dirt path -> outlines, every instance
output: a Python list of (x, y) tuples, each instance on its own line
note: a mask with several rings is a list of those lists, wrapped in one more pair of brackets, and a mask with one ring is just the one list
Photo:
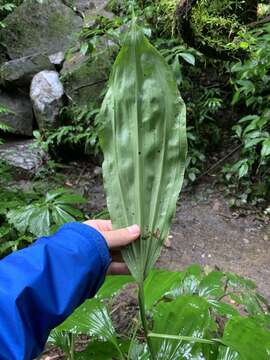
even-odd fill
[(256, 282), (260, 291), (270, 299), (270, 253), (269, 249), (270, 241), (270, 226), (258, 219), (253, 215), (248, 215), (244, 216), (236, 212), (232, 212), (229, 208), (224, 198), (220, 193), (213, 189), (209, 188), (209, 184), (202, 184), (194, 190), (193, 194), (188, 193), (184, 195), (177, 207), (177, 211), (171, 233), (170, 246), (165, 248), (159, 261), (159, 266), (168, 268), (172, 270), (182, 269), (192, 263), (198, 263), (212, 267), (216, 266), (222, 270), (229, 271), (248, 277)]

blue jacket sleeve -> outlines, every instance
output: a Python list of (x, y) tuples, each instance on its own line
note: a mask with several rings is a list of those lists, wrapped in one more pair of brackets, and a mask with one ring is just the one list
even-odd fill
[(39, 239), (31, 246), (10, 255), (0, 261), (0, 360), (28, 360), (32, 359), (41, 353), (51, 330), (71, 314), (73, 310), (90, 297), (94, 296), (104, 280), (107, 269), (110, 263), (109, 251), (105, 240), (99, 232), (87, 225), (79, 223), (70, 223), (63, 226), (52, 236)]

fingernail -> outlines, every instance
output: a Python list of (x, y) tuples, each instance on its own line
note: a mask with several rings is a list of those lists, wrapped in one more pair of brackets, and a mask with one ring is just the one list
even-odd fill
[(135, 225), (130, 226), (127, 228), (130, 234), (135, 235), (139, 235), (140, 233), (140, 229), (138, 225), (137, 224), (133, 224)]

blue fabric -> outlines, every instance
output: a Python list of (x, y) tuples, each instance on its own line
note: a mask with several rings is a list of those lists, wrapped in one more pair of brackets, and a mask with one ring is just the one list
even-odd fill
[(77, 307), (88, 298), (94, 296), (104, 280), (110, 261), (109, 251), (105, 240), (99, 232), (87, 225), (79, 223), (64, 224), (53, 236), (40, 238), (31, 246), (10, 255), (0, 261), (0, 360), (28, 360), (32, 359), (41, 353), (51, 330), (66, 319), (73, 311)]

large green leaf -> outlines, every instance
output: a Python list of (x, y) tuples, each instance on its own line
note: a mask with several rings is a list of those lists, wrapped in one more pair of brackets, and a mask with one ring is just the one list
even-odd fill
[(152, 270), (148, 276), (144, 283), (145, 303), (146, 310), (150, 310), (154, 304), (164, 296), (167, 292), (171, 291), (179, 285), (180, 281), (183, 276), (183, 273), (177, 272), (172, 272), (165, 270)]
[(223, 296), (225, 291), (224, 290), (224, 273), (223, 273), (219, 271), (212, 271), (202, 279), (199, 285), (198, 291), (200, 296), (208, 297), (210, 298), (214, 298)]
[(190, 295), (198, 293), (200, 283), (203, 278), (203, 271), (199, 264), (193, 264), (188, 267), (184, 272), (182, 276), (178, 286), (174, 288), (167, 292), (168, 297), (176, 298), (177, 297), (183, 295)]
[(108, 342), (95, 341), (90, 343), (84, 351), (76, 353), (74, 359), (77, 360), (110, 360), (114, 358), (117, 358), (118, 354), (118, 352), (116, 348), (112, 344)]
[(31, 205), (23, 207), (16, 210), (10, 210), (7, 215), (9, 223), (11, 223), (19, 232), (24, 233), (28, 230), (34, 235), (38, 237), (40, 236), (49, 235), (50, 229), (50, 221), (49, 210), (47, 205), (42, 206), (36, 205)]
[(129, 352), (129, 359), (132, 360), (150, 360), (150, 356), (148, 348), (145, 343), (140, 343), (136, 340), (135, 340), (131, 342)]
[(96, 295), (98, 299), (110, 298), (116, 295), (117, 292), (125, 285), (134, 281), (133, 277), (128, 275), (119, 275), (115, 276), (107, 276), (104, 283)]
[(70, 315), (62, 324), (57, 327), (57, 331), (61, 331), (70, 332), (74, 334), (91, 334), (92, 325), (92, 319), (91, 314), (97, 310), (103, 307), (101, 300), (110, 298), (114, 296), (125, 284), (129, 283), (134, 279), (130, 276), (124, 275), (120, 276), (107, 276), (105, 282), (98, 292), (95, 298), (87, 300)]
[(36, 208), (31, 205), (28, 206), (19, 208), (14, 210), (10, 210), (7, 215), (8, 220), (10, 224), (12, 224), (19, 232), (24, 233), (25, 233), (27, 228), (29, 225), (29, 220), (31, 216), (32, 216), (36, 209)]
[[(209, 311), (209, 305), (205, 299), (197, 296), (190, 296), (182, 296), (170, 302), (157, 305), (154, 317), (154, 323), (153, 332), (156, 333), (168, 335), (178, 335), (199, 338), (203, 338), (207, 333), (211, 326), (211, 321)], [(156, 360), (161, 359), (165, 360), (182, 359), (197, 359), (200, 353), (202, 353), (203, 349), (202, 345), (198, 343), (189, 341), (184, 341), (165, 339), (157, 339), (155, 338), (151, 340), (153, 342), (156, 355)]]
[(79, 195), (75, 194), (72, 194), (67, 192), (57, 198), (55, 202), (57, 203), (66, 204), (84, 204), (86, 203), (86, 199)]
[(212, 299), (208, 299), (208, 302), (212, 309), (218, 314), (222, 316), (230, 317), (239, 315), (239, 312), (233, 306), (228, 303)]
[(119, 349), (119, 346), (115, 330), (106, 307), (105, 305), (101, 303), (99, 299), (94, 299), (87, 301), (82, 305), (63, 323), (54, 330), (51, 335), (51, 338), (55, 338), (57, 334), (66, 333), (70, 333), (78, 335), (83, 333), (99, 339), (105, 342), (110, 342), (117, 349)]
[(67, 318), (63, 323), (56, 328), (57, 330), (58, 331), (63, 332), (61, 331), (69, 332), (75, 334), (90, 334), (90, 329), (91, 325), (89, 321), (89, 316), (96, 308), (100, 306), (100, 300), (96, 299), (91, 299), (86, 301), (72, 313), (72, 315)]
[(239, 353), (241, 360), (270, 360), (270, 333), (269, 328), (267, 329), (266, 325), (269, 324), (269, 318), (265, 323), (260, 316), (258, 319), (255, 317), (246, 318), (244, 317), (235, 317), (230, 319), (226, 325), (224, 331), (222, 342), (235, 351)]
[[(85, 350), (81, 352), (75, 353), (74, 360), (105, 360), (118, 359), (119, 357), (119, 353), (115, 347), (114, 345), (109, 342), (93, 341), (91, 341)], [(120, 342), (119, 347), (123, 352), (127, 352), (127, 349), (128, 343), (121, 343)]]
[(99, 137), (104, 154), (103, 173), (109, 211), (114, 227), (124, 227), (136, 223), (140, 225), (142, 233), (141, 239), (131, 245), (124, 251), (123, 256), (136, 280), (141, 282), (147, 275), (159, 256), (162, 244), (168, 233), (183, 179), (186, 157), (186, 133), (185, 124), (186, 112), (185, 105), (178, 91), (177, 86), (170, 68), (162, 56), (148, 41), (140, 28), (132, 24), (113, 68), (109, 83), (109, 87), (102, 106), (99, 121), (105, 125)]
[(50, 342), (51, 343), (59, 348), (68, 356), (72, 351), (72, 349), (73, 335), (66, 332), (60, 331), (56, 329), (55, 329), (51, 332), (49, 340)]
[(244, 278), (235, 274), (228, 273), (230, 274), (226, 274), (228, 280), (227, 285), (228, 290), (227, 290), (230, 294), (230, 298), (237, 303), (244, 305), (247, 312), (252, 315), (264, 314), (267, 309), (269, 312), (269, 304), (267, 300), (261, 295), (257, 293), (256, 285), (253, 281)]
[(114, 328), (110, 317), (106, 307), (103, 305), (99, 305), (88, 315), (89, 327), (89, 331), (90, 335), (99, 337), (101, 339), (105, 341), (109, 341), (113, 343), (114, 344), (117, 342), (116, 337), (116, 333)]
[(74, 217), (64, 210), (63, 210), (62, 206), (56, 205), (55, 205), (52, 210), (52, 217), (56, 225), (59, 226), (68, 222), (70, 222), (75, 221)]
[(222, 346), (220, 346), (218, 355), (217, 360), (244, 360), (237, 352), (228, 347)]
[(29, 231), (34, 235), (38, 237), (43, 236), (49, 235), (50, 233), (50, 216), (48, 206), (44, 205), (45, 206), (37, 207), (31, 216), (29, 220)]

